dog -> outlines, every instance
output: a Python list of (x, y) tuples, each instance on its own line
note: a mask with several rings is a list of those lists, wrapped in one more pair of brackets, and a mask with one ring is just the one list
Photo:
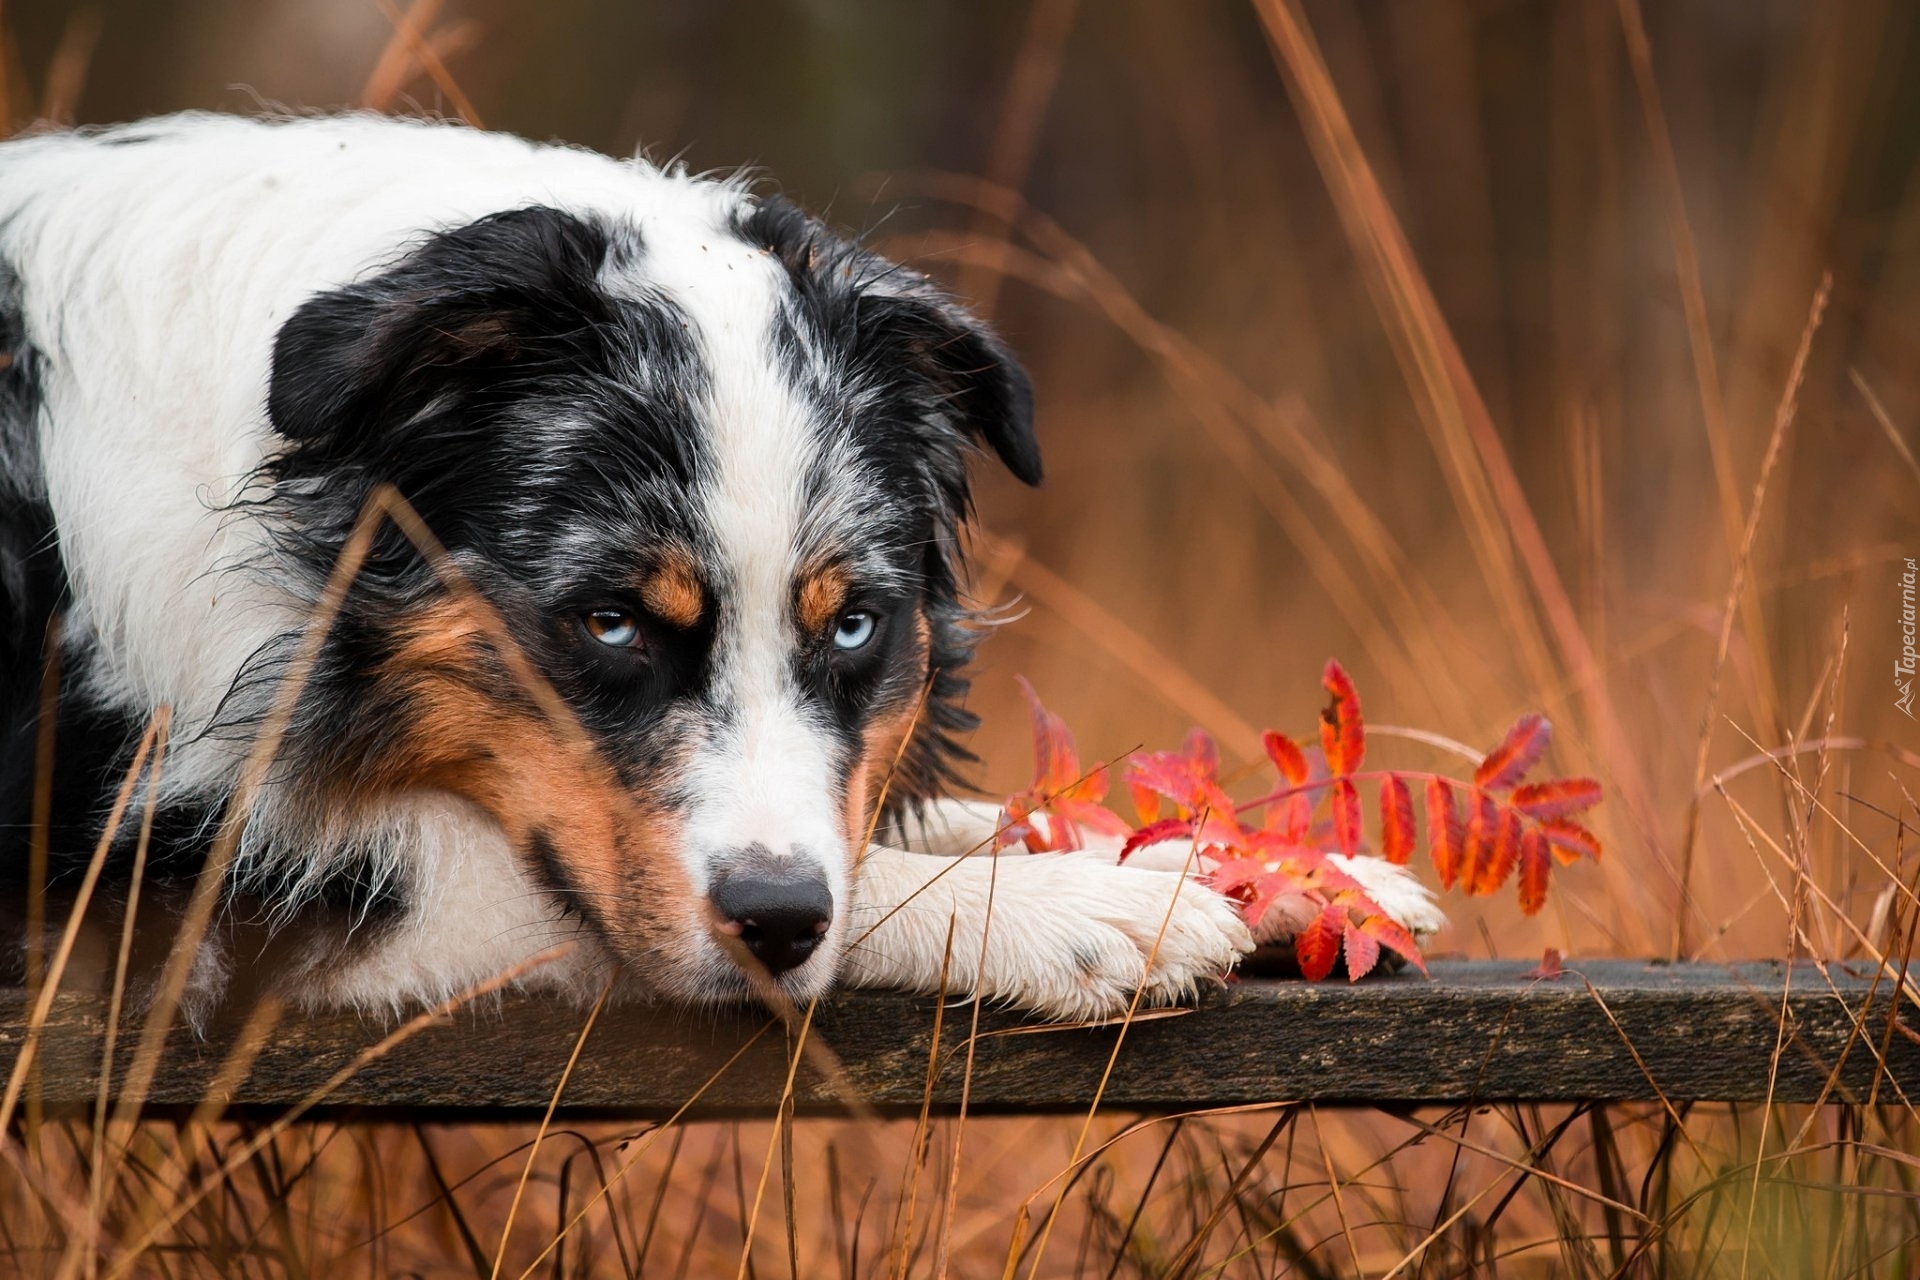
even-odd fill
[[(937, 286), (744, 183), (441, 123), (352, 115), (271, 120), (188, 114), (0, 144), (0, 586), (6, 727), (0, 803), (16, 883), (48, 818), (53, 885), (72, 884), (100, 840), (116, 885), (144, 847), (150, 902), (191, 881), (229, 828), (222, 910), (193, 964), (193, 988), (210, 1000), (251, 975), (307, 1004), (390, 1011), (442, 1000), (565, 942), (572, 948), (517, 979), (522, 987), (592, 997), (614, 974), (623, 995), (697, 1004), (743, 999), (768, 977), (796, 1003), (845, 984), (970, 993), (1063, 1020), (1181, 999), (1225, 974), (1254, 941), (1233, 904), (1183, 874), (1185, 847), (991, 858), (995, 809), (957, 798), (969, 660), (979, 633), (961, 590), (971, 456), (989, 454), (1027, 485), (1042, 480), (1029, 380), (1006, 345)], [(1352, 870), (1401, 923), (1425, 933), (1440, 919), (1424, 889), (1401, 869), (1363, 857)], [(104, 830), (137, 740), (163, 706), (171, 717), (165, 760)], [(38, 791), (45, 740), (52, 743), (52, 793)], [(243, 934), (279, 941), (270, 961)]]

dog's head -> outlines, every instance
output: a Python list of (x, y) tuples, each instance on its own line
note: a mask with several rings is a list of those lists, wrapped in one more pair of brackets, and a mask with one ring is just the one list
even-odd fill
[(730, 956), (748, 950), (796, 997), (825, 988), (846, 941), (851, 872), (874, 813), (932, 796), (950, 776), (971, 639), (956, 580), (957, 535), (969, 504), (967, 457), (984, 445), (1024, 482), (1040, 480), (1028, 380), (1003, 344), (929, 281), (836, 237), (783, 201), (752, 201), (723, 187), (661, 179), (661, 200), (630, 218), (523, 207), (434, 235), (384, 271), (306, 302), (278, 333), (268, 409), (287, 447), (270, 467), (284, 553), (317, 585), (334, 564), (367, 497), (383, 482), (397, 489), (448, 553), (435, 567), (391, 524), (376, 537), (316, 671), (289, 741), (289, 776), (316, 824), (402, 792), (449, 791), (488, 810), (536, 877), (653, 990), (699, 1000), (746, 990)]

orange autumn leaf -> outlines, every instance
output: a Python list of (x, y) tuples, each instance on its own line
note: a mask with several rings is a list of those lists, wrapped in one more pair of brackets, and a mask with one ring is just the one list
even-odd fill
[(1556, 948), (1546, 947), (1543, 952), (1541, 960), (1535, 968), (1522, 973), (1521, 978), (1530, 981), (1555, 980), (1565, 975), (1562, 953)]
[(1466, 829), (1460, 879), (1461, 887), (1471, 895), (1481, 895), (1486, 867), (1493, 858), (1493, 844), (1498, 835), (1499, 816), (1491, 797), (1481, 790), (1472, 790), (1466, 798)]
[(1426, 806), (1429, 836), (1429, 850), (1443, 889), (1451, 889), (1460, 878), (1465, 860), (1465, 837), (1452, 789), (1446, 781), (1438, 778), (1429, 778), (1426, 789)]
[(1298, 744), (1284, 734), (1269, 729), (1263, 735), (1263, 745), (1267, 755), (1275, 767), (1284, 783), (1290, 786), (1298, 786), (1306, 781), (1309, 775), (1309, 766), (1304, 752)]
[(1009, 799), (1005, 809), (1006, 820), (996, 841), (1000, 848), (1023, 841), (1032, 853), (1082, 848), (1080, 828), (1085, 826), (1109, 835), (1124, 836), (1133, 828), (1102, 805), (1109, 784), (1104, 766), (1082, 771), (1073, 737), (1062, 719), (1046, 709), (1030, 684), (1022, 677), (1018, 682), (1029, 704), (1035, 757), (1033, 784), (1027, 791)]
[(1358, 927), (1360, 931), (1386, 948), (1393, 951), (1423, 974), (1428, 972), (1416, 940), (1406, 928), (1382, 913), (1374, 913), (1363, 918)]
[(1320, 728), (1323, 748), (1330, 774), (1337, 778), (1350, 775), (1360, 768), (1365, 752), (1365, 737), (1358, 696), (1352, 681), (1337, 661), (1329, 659), (1321, 681), (1331, 700), (1322, 710)]
[(1382, 783), (1380, 797), (1382, 840), (1382, 855), (1394, 865), (1407, 865), (1412, 853), (1416, 838), (1412, 796), (1404, 779), (1395, 774), (1389, 774)]
[(1542, 822), (1582, 812), (1598, 804), (1602, 797), (1601, 786), (1597, 781), (1587, 778), (1566, 778), (1522, 786), (1513, 791), (1511, 802), (1530, 817)]
[(1363, 820), (1358, 792), (1350, 778), (1338, 777), (1331, 784), (1330, 800), (1335, 842), (1340, 852), (1350, 857), (1358, 852), (1361, 840)]
[(1357, 981), (1375, 968), (1379, 959), (1380, 945), (1376, 938), (1362, 930), (1350, 918), (1344, 922), (1343, 937), (1343, 949), (1350, 983)]
[(1295, 939), (1296, 957), (1304, 976), (1313, 981), (1320, 981), (1329, 975), (1340, 952), (1347, 924), (1347, 909), (1341, 906), (1329, 905)]
[(1535, 915), (1545, 903), (1552, 860), (1548, 840), (1541, 830), (1536, 827), (1527, 830), (1522, 838), (1520, 852), (1519, 902), (1526, 915)]
[(1493, 805), (1494, 811), (1490, 836), (1484, 848), (1484, 860), (1476, 867), (1476, 882), (1469, 891), (1477, 895), (1490, 895), (1498, 891), (1510, 876), (1519, 861), (1524, 833), (1520, 814), (1510, 806), (1500, 805), (1488, 798), (1487, 803)]
[(1551, 739), (1551, 725), (1543, 715), (1530, 714), (1520, 717), (1499, 745), (1492, 750), (1476, 769), (1473, 780), (1475, 785), (1490, 790), (1506, 790), (1518, 785), (1544, 754)]
[(1601, 855), (1600, 842), (1589, 830), (1567, 819), (1553, 819), (1540, 824), (1540, 829), (1553, 848), (1556, 858), (1563, 863), (1570, 864), (1582, 857), (1598, 860)]

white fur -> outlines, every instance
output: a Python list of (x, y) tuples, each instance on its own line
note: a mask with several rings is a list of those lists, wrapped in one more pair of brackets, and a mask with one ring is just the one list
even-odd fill
[(862, 862), (849, 921), (853, 937), (843, 962), (842, 981), (852, 985), (936, 991), (944, 984), (948, 992), (1007, 1002), (1059, 1019), (1101, 1018), (1124, 1013), (1138, 995), (1143, 1007), (1184, 999), (1204, 983), (1220, 981), (1252, 941), (1233, 903), (1177, 873), (1115, 866), (1104, 854), (944, 858), (875, 846)]

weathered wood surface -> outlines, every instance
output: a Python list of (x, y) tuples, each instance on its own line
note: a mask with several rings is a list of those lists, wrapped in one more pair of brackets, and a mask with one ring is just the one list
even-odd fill
[[(1816, 1100), (1865, 1100), (1875, 1089), (1884, 1102), (1920, 1096), (1920, 1046), (1906, 1029), (1916, 1010), (1896, 1007), (1893, 986), (1828, 967), (1774, 963), (1722, 966), (1599, 961), (1573, 964), (1558, 981), (1528, 981), (1524, 962), (1435, 962), (1431, 979), (1405, 974), (1358, 984), (1244, 980), (1210, 996), (1194, 1011), (1137, 1023), (1128, 1030), (1103, 1099), (1107, 1110), (1172, 1110), (1278, 1100), (1402, 1104), (1518, 1099)], [(673, 1113), (705, 1086), (695, 1113), (768, 1112), (778, 1100), (787, 1074), (788, 1034), (775, 1024), (719, 1078), (708, 1081), (769, 1015), (609, 1008), (596, 1026), (562, 1101), (567, 1112)], [(423, 1029), (328, 1095), (324, 1107), (428, 1108), (499, 1115), (536, 1113), (546, 1106), (583, 1022), (583, 1010), (518, 996)], [(981, 1013), (969, 1105), (976, 1111), (1066, 1111), (1086, 1108), (1107, 1066), (1118, 1028), (1048, 1029), (992, 1008)], [(888, 1113), (918, 1108), (926, 1083), (935, 1009), (932, 999), (858, 991), (822, 1006), (812, 1033), (843, 1067), (843, 1085), (869, 1106)], [(234, 1105), (275, 1108), (299, 1102), (389, 1029), (347, 1016), (287, 1014), (231, 1100)], [(96, 1091), (103, 1003), (90, 996), (58, 997), (39, 1050), (42, 1095), (49, 1106), (84, 1105)], [(202, 1101), (227, 1055), (232, 1032), (216, 1029), (203, 1041), (179, 1030), (170, 1041), (149, 1101), (181, 1108)], [(960, 1100), (970, 1007), (948, 1008), (940, 1040), (934, 1109), (950, 1112)], [(799, 1069), (795, 1089), (800, 1112), (841, 1111), (845, 1099), (813, 1059)], [(22, 992), (0, 992), (0, 1066), (10, 1067), (21, 1045), (27, 1010)], [(1787, 1033), (1774, 1063), (1783, 991), (1789, 991)], [(122, 1070), (138, 1035), (128, 1032), (117, 1057)]]

